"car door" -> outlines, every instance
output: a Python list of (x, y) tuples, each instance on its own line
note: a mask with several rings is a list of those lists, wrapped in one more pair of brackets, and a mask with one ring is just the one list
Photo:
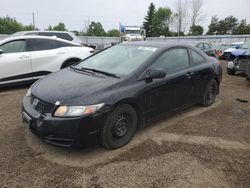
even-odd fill
[(31, 72), (32, 72), (31, 68), (30, 57), (30, 53), (28, 50), (28, 46), (27, 42), (24, 38), (23, 40), (16, 40), (10, 41), (1, 45), (0, 48), (2, 52), (4, 53), (0, 54), (0, 82), (2, 83), (6, 83), (25, 80), (30, 78), (32, 76)]
[(67, 53), (67, 51), (63, 48), (59, 48), (59, 47), (56, 40), (52, 39), (35, 38), (29, 40), (31, 51), (31, 63), (33, 72), (36, 73), (36, 76), (40, 77), (52, 72), (58, 71), (60, 68), (64, 60)]
[(151, 93), (152, 109), (151, 114), (147, 114), (148, 117), (158, 115), (172, 111), (177, 109), (183, 106), (189, 102), (192, 95), (192, 91), (193, 87), (189, 79), (189, 67), (190, 65), (189, 60), (188, 49), (181, 47), (173, 48), (168, 50), (161, 55), (150, 67), (150, 69), (164, 69), (166, 72), (166, 77), (162, 79), (156, 79), (149, 83), (148, 83), (146, 87), (150, 88)]
[(191, 63), (190, 71), (189, 72), (191, 73), (190, 78), (190, 82), (191, 80), (192, 84), (194, 87), (192, 95), (192, 98), (194, 102), (199, 102), (201, 98), (202, 97), (207, 85), (211, 79), (211, 75), (213, 75), (213, 69), (211, 65), (205, 57), (197, 51), (193, 50), (194, 49), (189, 49), (189, 51)]

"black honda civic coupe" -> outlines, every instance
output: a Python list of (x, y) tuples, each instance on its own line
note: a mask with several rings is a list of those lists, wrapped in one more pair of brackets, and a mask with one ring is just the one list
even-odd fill
[(99, 139), (103, 146), (108, 149), (115, 149), (126, 145), (132, 138), (138, 128), (142, 128), (151, 121), (195, 104), (200, 104), (207, 107), (213, 104), (218, 93), (220, 84), (222, 77), (222, 69), (220, 64), (215, 58), (209, 57), (198, 49), (185, 44), (175, 43), (131, 42), (116, 45), (96, 54), (91, 56), (75, 65), (61, 70), (41, 79), (31, 86), (23, 100), (22, 114), (23, 122), (28, 125), (31, 131), (40, 137), (47, 143), (59, 146), (70, 147), (80, 143), (85, 144), (92, 138)]

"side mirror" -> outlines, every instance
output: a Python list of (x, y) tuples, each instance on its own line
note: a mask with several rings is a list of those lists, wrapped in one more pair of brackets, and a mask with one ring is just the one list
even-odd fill
[(161, 69), (149, 69), (146, 75), (146, 79), (160, 79), (165, 77), (166, 75), (166, 74), (165, 70)]
[(0, 48), (0, 55), (4, 53), (3, 52)]

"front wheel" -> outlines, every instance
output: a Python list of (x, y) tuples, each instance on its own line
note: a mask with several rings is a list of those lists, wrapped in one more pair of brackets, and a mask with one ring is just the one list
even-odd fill
[(236, 70), (234, 69), (227, 68), (227, 73), (230, 75), (234, 75), (236, 72)]
[(69, 67), (79, 62), (81, 60), (72, 60), (65, 62), (62, 66), (61, 68), (64, 68)]
[(218, 92), (218, 85), (216, 81), (217, 80), (212, 79), (214, 80), (211, 80), (207, 86), (202, 98), (201, 105), (205, 107), (211, 106), (214, 102), (217, 94)]
[(119, 106), (114, 109), (108, 117), (101, 131), (101, 141), (103, 146), (107, 149), (116, 149), (121, 147), (125, 145), (131, 140), (134, 135), (136, 131), (138, 117), (137, 119), (137, 114), (133, 107), (129, 105), (125, 104)]

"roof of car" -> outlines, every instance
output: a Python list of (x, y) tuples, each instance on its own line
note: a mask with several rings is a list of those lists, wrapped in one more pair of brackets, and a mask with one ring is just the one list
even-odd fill
[(24, 36), (19, 36), (9, 37), (0, 41), (0, 44), (3, 43), (14, 40), (23, 39), (35, 39), (33, 38), (40, 39), (44, 39), (55, 40), (64, 42), (76, 45), (80, 45), (73, 42), (59, 38), (55, 37), (45, 36), (36, 36), (30, 35), (26, 35)]
[(17, 36), (26, 34), (27, 33), (42, 33), (46, 32), (47, 33), (71, 33), (73, 32), (63, 31), (58, 31), (52, 30), (54, 31), (46, 30), (41, 31), (39, 30), (32, 30), (28, 31), (22, 31), (14, 33), (13, 36), (17, 35)]
[(180, 45), (181, 46), (194, 46), (193, 44), (185, 42), (179, 41), (171, 42), (165, 41), (167, 42), (158, 42), (142, 41), (138, 41), (134, 42), (130, 42), (122, 43), (123, 44), (131, 45), (146, 46), (161, 48), (166, 48), (168, 47)]

